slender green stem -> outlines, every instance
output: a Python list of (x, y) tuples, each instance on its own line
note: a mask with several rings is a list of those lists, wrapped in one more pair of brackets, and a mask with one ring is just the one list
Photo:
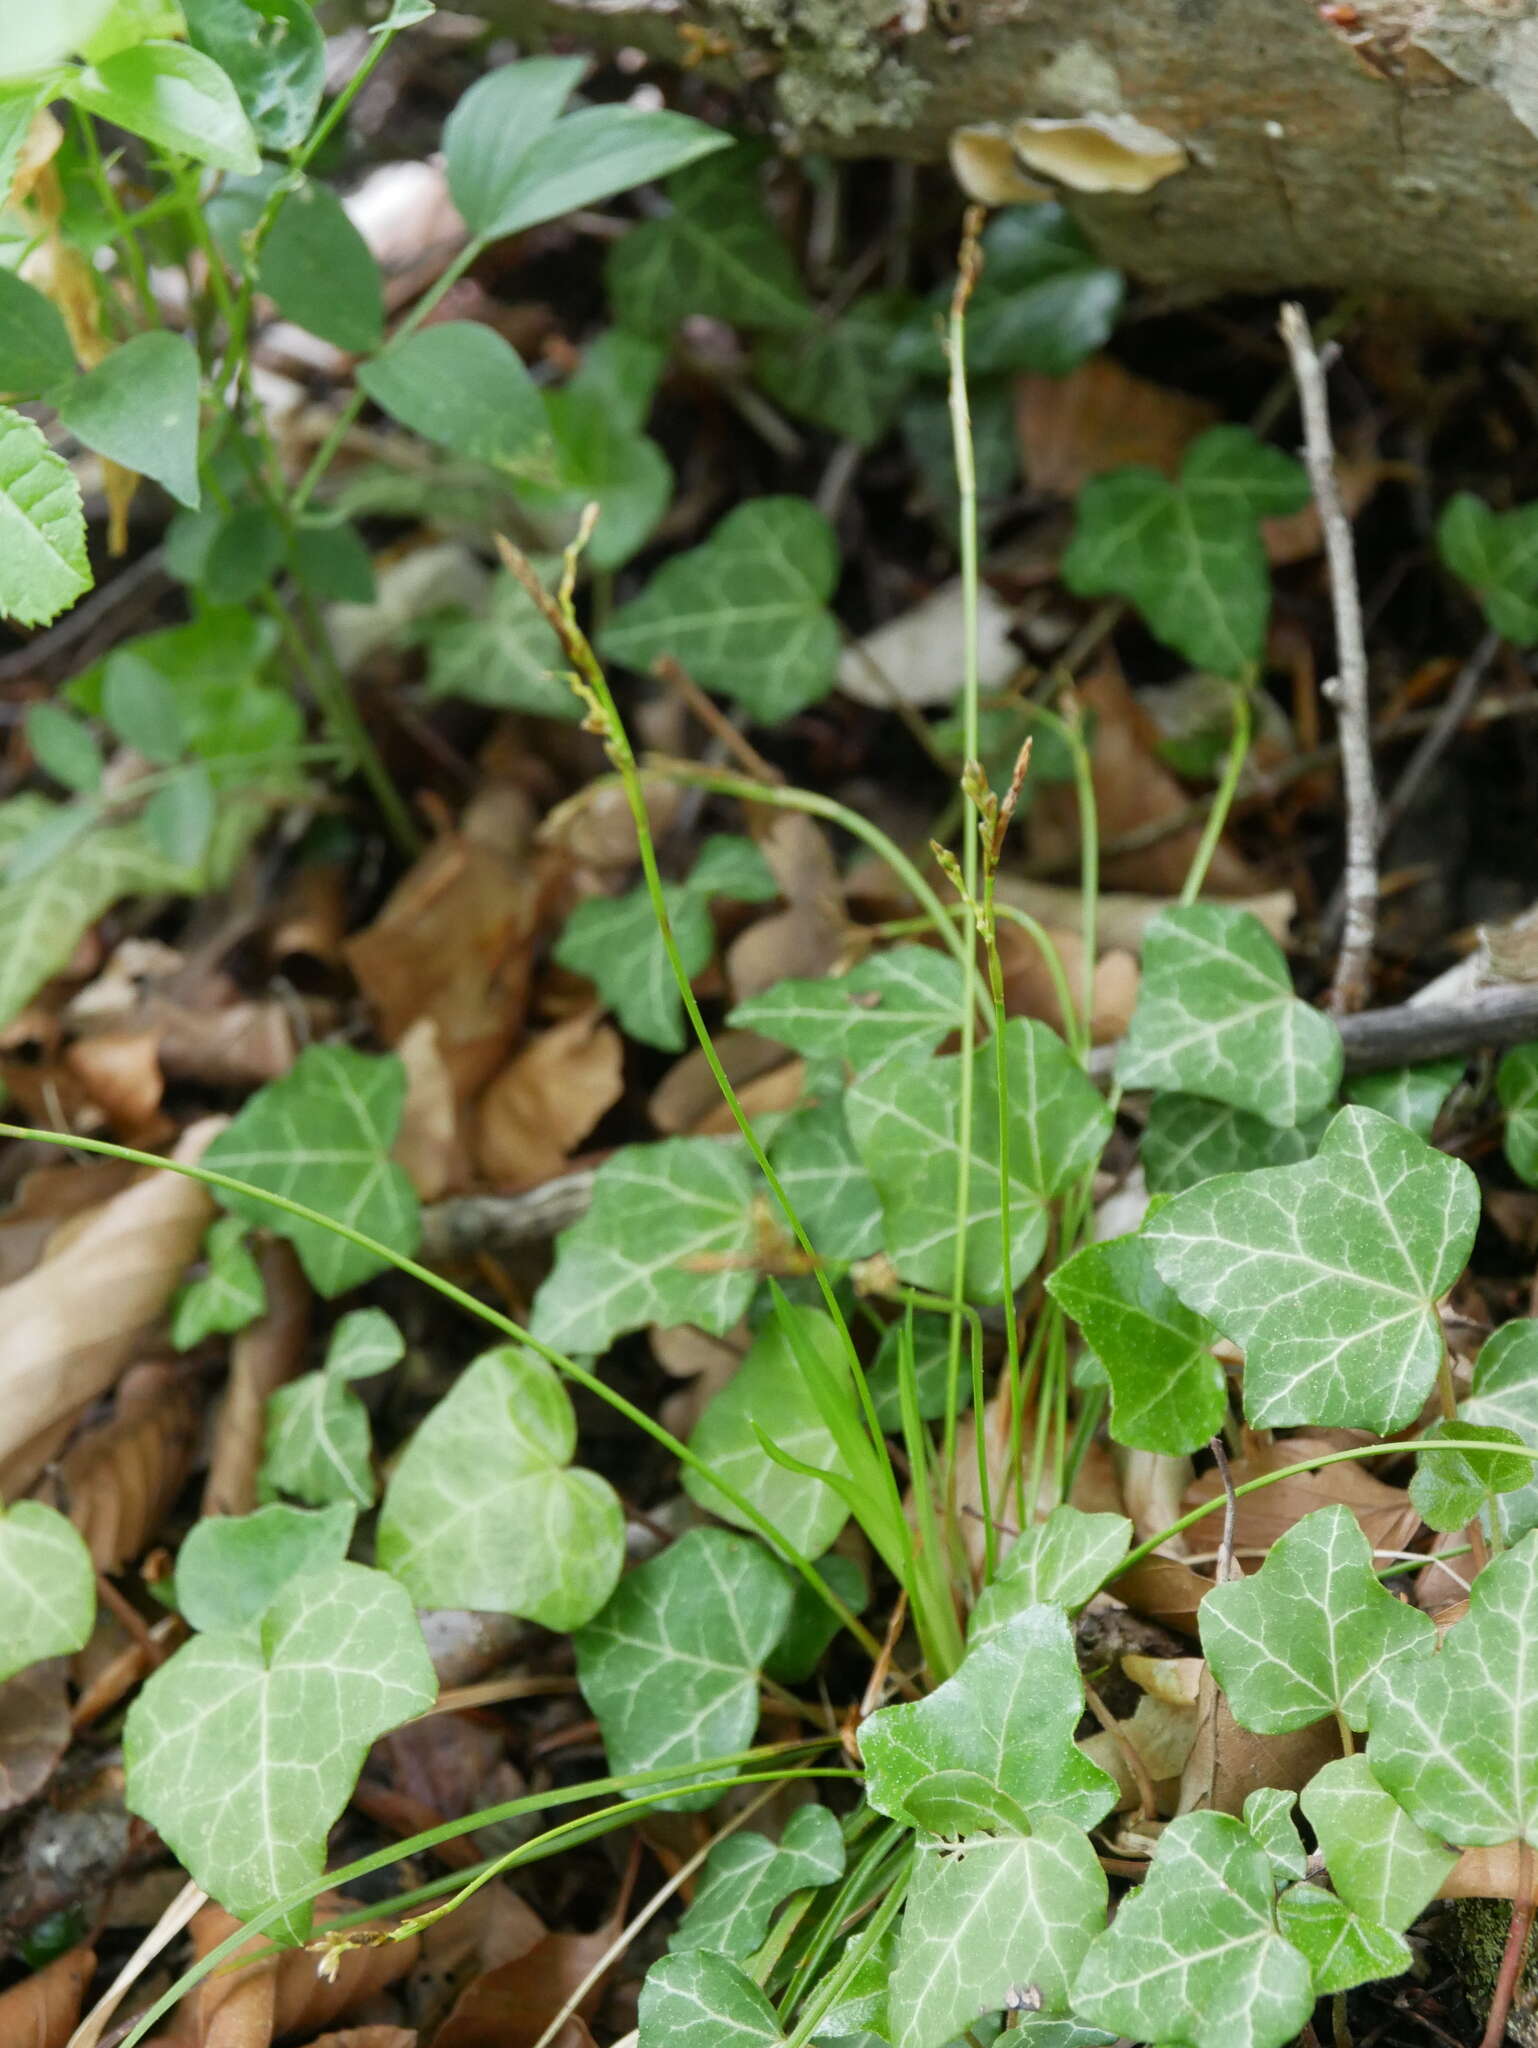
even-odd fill
[(881, 1889), (885, 1868), (904, 1847), (910, 1831), (903, 1822), (881, 1820), (868, 1805), (858, 1808), (845, 1833), (852, 1845), (857, 1826), (878, 1822), (875, 1834), (850, 1865), (845, 1876), (819, 1914), (817, 1927), (789, 1971), (789, 1983), (780, 2001), (779, 2017), (786, 2022), (808, 1986), (816, 1982), (819, 1969), (852, 1915), (860, 1910)]
[(146, 325), (152, 329), (161, 326), (161, 316), (137, 233), (122, 205), (103, 157), (92, 116), (77, 107), (75, 113), (91, 178), (119, 245)]
[(906, 1856), (906, 1866), (895, 1878), (891, 1889), (865, 1927), (849, 1943), (840, 1961), (809, 1997), (794, 2029), (786, 2041), (785, 2048), (806, 2048), (826, 2013), (833, 2007), (864, 1962), (880, 1945), (902, 1905), (912, 1873), (914, 1852), (910, 1847)]
[(1197, 901), (1232, 807), (1250, 748), (1253, 719), (1249, 687), (1244, 683), (1235, 685), (1233, 730), (1222, 776), (1181, 893), (1180, 904), (1187, 906)]

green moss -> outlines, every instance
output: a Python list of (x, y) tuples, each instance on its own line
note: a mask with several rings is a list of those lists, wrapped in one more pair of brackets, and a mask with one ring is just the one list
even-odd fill
[[(1468, 2002), (1481, 2017), (1488, 2013), (1511, 1922), (1511, 1903), (1497, 1899), (1462, 1899), (1451, 1902), (1430, 1926), (1437, 1945), (1448, 1954)], [(1538, 2048), (1538, 1942), (1530, 1940), (1508, 2023), (1507, 2038), (1523, 2048)]]
[(892, 0), (721, 0), (721, 11), (747, 34), (768, 45), (779, 61), (777, 88), (780, 106), (791, 126), (847, 135), (865, 127), (898, 126), (912, 119), (930, 86), (903, 59), (891, 32)]

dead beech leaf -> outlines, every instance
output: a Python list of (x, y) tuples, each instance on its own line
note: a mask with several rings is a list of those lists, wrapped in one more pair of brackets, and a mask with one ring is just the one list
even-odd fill
[[(654, 1126), (668, 1136), (696, 1133), (707, 1116), (724, 1103), (719, 1086), (701, 1048), (696, 1046), (676, 1059), (652, 1092), (646, 1108)], [(725, 1029), (712, 1035), (715, 1053), (734, 1088), (739, 1090), (790, 1061), (785, 1046), (747, 1030)]]
[(191, 1467), (198, 1441), (199, 1407), (186, 1376), (169, 1364), (154, 1362), (134, 1366), (119, 1385), (112, 1419), (83, 1433), (39, 1488), (40, 1496), (69, 1516), (89, 1547), (97, 1572), (113, 1576), (144, 1553), (175, 1499)]
[(229, 1375), (216, 1423), (201, 1508), (204, 1514), (244, 1515), (257, 1505), (257, 1476), (264, 1450), (267, 1397), (297, 1375), (305, 1363), (313, 1295), (290, 1245), (273, 1239), (261, 1245), (256, 1254), (268, 1305), (262, 1315), (233, 1338)]
[[(1030, 932), (1012, 921), (1001, 921), (997, 935), (1007, 1014), (1039, 1018), (1061, 1034), (1066, 1026), (1055, 980), (1040, 947)], [(1097, 1045), (1111, 1042), (1125, 1034), (1137, 996), (1140, 972), (1136, 957), (1124, 949), (1107, 951), (1096, 963), (1092, 986), (1091, 1039)], [(1081, 1001), (1083, 977), (1083, 942), (1079, 932), (1061, 929), (1047, 933), (1056, 949), (1074, 1003)]]
[(372, 2024), (327, 2033), (308, 2044), (308, 2048), (416, 2048), (420, 2037), (415, 2029), (386, 2024)]
[[(575, 794), (553, 807), (540, 823), (536, 837), (541, 846), (560, 851), (574, 865), (595, 870), (601, 876), (613, 878), (635, 866), (639, 858), (635, 825), (624, 788), (614, 776), (588, 781)], [(662, 839), (671, 828), (683, 796), (679, 785), (662, 776), (643, 771), (641, 780), (648, 817), (654, 838)]]
[(1197, 1636), (1197, 1608), (1214, 1583), (1180, 1559), (1161, 1552), (1150, 1555), (1112, 1581), (1107, 1590), (1138, 1615), (1187, 1637)]
[(1218, 417), (1216, 407), (1133, 374), (1110, 357), (1099, 353), (1061, 379), (1031, 373), (1017, 377), (1014, 386), (1016, 431), (1025, 476), (1031, 488), (1071, 498), (1092, 478), (1126, 464), (1148, 465), (1173, 478), (1189, 443)]
[(64, 1659), (50, 1659), (21, 1671), (0, 1685), (0, 1813), (22, 1805), (43, 1789), (69, 1744), (72, 1730), (66, 1686), (67, 1665)]
[[(928, 707), (948, 704), (960, 695), (962, 683), (961, 651), (967, 602), (963, 581), (958, 577), (940, 586), (916, 604), (845, 648), (838, 665), (838, 687), (846, 697), (884, 711), (899, 703)], [(1005, 687), (1022, 663), (1011, 636), (1015, 613), (985, 581), (977, 590), (978, 683), (985, 694)]]
[(89, 1098), (105, 1116), (110, 1126), (143, 1148), (143, 1136), (155, 1123), (164, 1091), (164, 1079), (159, 1060), (159, 1034), (151, 1029), (108, 1030), (77, 1039), (64, 1053), (64, 1064), (83, 1086)]
[(1324, 1764), (1343, 1754), (1340, 1731), (1332, 1717), (1288, 1734), (1260, 1735), (1242, 1728), (1234, 1721), (1225, 1697), (1206, 1668), (1199, 1689), (1196, 1736), (1182, 1776), (1177, 1812), (1204, 1810), (1239, 1815), (1249, 1794), (1266, 1786), (1299, 1792)]
[(624, 1044), (595, 1007), (569, 1018), (532, 1038), (487, 1086), (476, 1109), (476, 1155), (481, 1172), (503, 1192), (519, 1192), (561, 1173), (570, 1155), (623, 1093)]
[(527, 1954), (545, 1935), (545, 1925), (531, 1907), (502, 1880), (496, 1880), (477, 1891), (452, 1914), (428, 1927), (422, 1939), (418, 1959), (402, 1990), (406, 2019), (431, 2039), (462, 1990), (477, 1977)]
[(740, 1002), (786, 978), (815, 978), (831, 971), (842, 959), (850, 932), (839, 871), (826, 834), (814, 820), (800, 813), (784, 812), (775, 816), (757, 842), (786, 906), (757, 920), (734, 938), (725, 950), (723, 965), (732, 999)]
[[(757, 1077), (737, 1090), (739, 1105), (750, 1118), (766, 1117), (793, 1109), (801, 1100), (804, 1092), (805, 1066), (802, 1060), (793, 1060)], [(719, 1099), (694, 1128), (701, 1135), (732, 1136), (739, 1128), (732, 1107), (723, 1099)]]
[(137, 1169), (122, 1161), (90, 1159), (80, 1163), (38, 1168), (21, 1179), (15, 1200), (0, 1220), (0, 1286), (4, 1286), (33, 1269), (62, 1220), (95, 1208), (134, 1182)]
[[(0, 1291), (0, 1459), (8, 1492), (22, 1491), (10, 1462), (18, 1448), (75, 1414), (107, 1387), (140, 1344), (149, 1325), (162, 1313), (183, 1273), (195, 1257), (214, 1210), (210, 1195), (198, 1184), (172, 1172), (153, 1171), (73, 1226), (65, 1249), (52, 1244), (42, 1265)], [(190, 1127), (172, 1155), (194, 1162), (224, 1122), (212, 1117)]]
[[(1171, 905), (1171, 895), (1138, 894), (1126, 889), (1102, 891), (1097, 903), (1097, 939), (1103, 951), (1120, 950), (1139, 957), (1149, 924)], [(1045, 925), (1078, 932), (1083, 909), (1080, 887), (1030, 880), (1004, 872), (997, 877), (997, 899), (1027, 913)], [(1290, 890), (1281, 889), (1231, 900), (1234, 906), (1254, 914), (1279, 943), (1285, 943), (1296, 912), (1296, 898)]]
[(0, 2039), (7, 2048), (64, 2048), (78, 2021), (84, 1994), (97, 1965), (94, 1950), (83, 1946), (69, 1950), (41, 1970), (0, 1995)]
[(305, 958), (326, 966), (340, 965), (347, 924), (347, 870), (344, 864), (331, 861), (309, 861), (299, 867), (287, 882), (275, 908), (266, 935), (267, 955), (275, 963)]
[[(334, 1978), (320, 1975), (321, 1954), (308, 1949), (289, 1950), (206, 1978), (180, 2009), (174, 2042), (193, 2048), (264, 2048), (271, 2039), (321, 2031), (409, 1973), (417, 1958), (420, 1938), (413, 1936), (398, 1943), (346, 1950), (337, 1957)], [(200, 1960), (242, 1924), (211, 1902), (195, 1914), (190, 1927), (195, 1957)], [(316, 1902), (316, 1929), (353, 1903), (325, 1893)]]
[[(527, 1954), (479, 1977), (464, 1991), (436, 2038), (434, 2048), (533, 2048), (555, 2014), (612, 1947), (616, 1930), (610, 1924), (590, 1934), (546, 1934)], [(577, 2014), (590, 2018), (600, 2001), (608, 1972), (585, 1994)], [(554, 2038), (553, 2048), (576, 2048), (582, 2037), (568, 2021)]]
[[(1503, 1844), (1465, 1849), (1441, 1885), (1438, 1896), (1442, 1898), (1502, 1898), (1514, 1900), (1519, 1896), (1519, 1855), (1522, 1845), (1515, 1840)], [(1531, 1874), (1530, 1883), (1534, 1898), (1538, 1900), (1538, 1874)]]
[[(1241, 1553), (1259, 1553), (1242, 1559), (1248, 1567), (1257, 1568), (1262, 1554), (1302, 1517), (1320, 1507), (1340, 1503), (1351, 1509), (1376, 1552), (1386, 1558), (1404, 1551), (1420, 1526), (1420, 1518), (1404, 1490), (1386, 1484), (1359, 1464), (1343, 1464), (1293, 1476), (1238, 1498), (1235, 1519), (1235, 1548)], [(1256, 1446), (1231, 1466), (1236, 1485), (1337, 1448), (1350, 1447), (1334, 1435), (1300, 1434)], [(1181, 1505), (1182, 1512), (1216, 1496), (1222, 1488), (1216, 1472), (1205, 1474), (1186, 1489)], [(1211, 1543), (1197, 1546), (1215, 1549), (1220, 1515), (1213, 1513)]]
[(425, 1016), (409, 1026), (394, 1048), (406, 1071), (407, 1084), (400, 1129), (391, 1156), (405, 1171), (421, 1201), (436, 1200), (470, 1178), (469, 1165), (459, 1131), (459, 1119), (452, 1078), (440, 1052), (438, 1023)]
[(1117, 1721), (1115, 1731), (1101, 1729), (1077, 1745), (1117, 1781), (1119, 1811), (1139, 1806), (1142, 1792), (1125, 1751), (1128, 1744), (1136, 1752), (1154, 1789), (1159, 1816), (1169, 1818), (1176, 1810), (1182, 1774), (1196, 1739), (1199, 1717), (1195, 1703), (1173, 1704), (1163, 1698), (1147, 1694), (1139, 1700), (1132, 1716)]

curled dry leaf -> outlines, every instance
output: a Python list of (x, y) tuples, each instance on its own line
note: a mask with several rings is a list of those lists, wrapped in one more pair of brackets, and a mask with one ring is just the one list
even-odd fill
[(64, 1064), (84, 1088), (87, 1096), (117, 1133), (140, 1148), (152, 1140), (160, 1121), (158, 1114), (164, 1090), (164, 1078), (159, 1057), (160, 1034), (152, 1029), (140, 1028), (102, 1031), (77, 1039), (64, 1053)]
[(0, 1813), (30, 1801), (46, 1785), (71, 1740), (71, 1721), (66, 1686), (66, 1665), (63, 1659), (50, 1659), (21, 1671), (0, 1686)]
[(731, 941), (724, 954), (724, 968), (733, 1000), (738, 1003), (786, 978), (812, 978), (829, 973), (841, 961), (848, 936), (848, 923), (839, 871), (826, 835), (811, 817), (785, 811), (775, 816), (757, 842), (787, 907), (759, 919)]
[(286, 883), (272, 916), (266, 936), (267, 957), (276, 964), (301, 958), (331, 967), (341, 963), (347, 923), (347, 869), (341, 862), (311, 861), (299, 867)]
[(477, 1978), (530, 1952), (547, 1932), (542, 1920), (503, 1880), (495, 1880), (480, 1889), (450, 1915), (432, 1924), (423, 1935), (418, 1961), (401, 1990), (406, 2020), (430, 2039), (463, 1989)]
[[(1464, 1849), (1442, 1884), (1438, 1896), (1444, 1898), (1496, 1898), (1517, 1899), (1520, 1887), (1519, 1870), (1521, 1844), (1514, 1840), (1500, 1845)], [(1538, 1876), (1529, 1857), (1529, 1882), (1534, 1898), (1538, 1900)]]
[[(623, 787), (613, 777), (591, 781), (548, 813), (538, 828), (538, 844), (561, 853), (574, 865), (594, 870), (598, 876), (615, 880), (637, 864), (639, 854), (634, 822)], [(654, 838), (664, 839), (677, 816), (683, 793), (679, 785), (643, 770), (642, 781), (648, 817)]]
[(1118, 1783), (1118, 1811), (1140, 1805), (1141, 1789), (1126, 1750), (1134, 1750), (1156, 1795), (1158, 1816), (1168, 1818), (1177, 1810), (1181, 1778), (1196, 1739), (1199, 1713), (1194, 1702), (1173, 1703), (1161, 1697), (1144, 1695), (1131, 1716), (1118, 1720), (1114, 1730), (1102, 1729), (1082, 1741), (1079, 1746)]
[[(321, 1955), (306, 1949), (289, 1950), (206, 1978), (179, 2011), (174, 2041), (178, 2048), (264, 2048), (271, 2039), (319, 2032), (409, 1973), (416, 1960), (420, 1941), (415, 1935), (402, 1942), (344, 1951), (337, 1959), (334, 1977), (320, 1975)], [(240, 1927), (240, 1922), (210, 1902), (190, 1922), (194, 1954), (199, 1960)], [(331, 1893), (316, 1901), (317, 1928), (352, 1904)]]
[[(1384, 1483), (1360, 1464), (1347, 1463), (1299, 1474), (1239, 1498), (1235, 1518), (1235, 1548), (1252, 1568), (1275, 1541), (1304, 1516), (1318, 1508), (1340, 1502), (1350, 1508), (1376, 1552), (1386, 1559), (1403, 1552), (1420, 1526), (1420, 1517), (1405, 1491)], [(1236, 1484), (1368, 1438), (1348, 1432), (1319, 1432), (1276, 1439), (1256, 1445), (1230, 1468)], [(1181, 1512), (1215, 1497), (1222, 1487), (1216, 1473), (1205, 1474), (1188, 1488), (1181, 1503)], [(1198, 1542), (1199, 1528), (1187, 1538), (1198, 1549), (1216, 1548), (1219, 1515), (1213, 1514), (1211, 1543)]]
[(216, 1423), (202, 1502), (203, 1514), (244, 1515), (257, 1505), (257, 1479), (265, 1444), (266, 1403), (271, 1393), (297, 1375), (305, 1361), (313, 1296), (295, 1255), (286, 1241), (270, 1240), (256, 1252), (267, 1304), (263, 1314), (233, 1339), (228, 1380)]
[(1198, 1630), (1197, 1609), (1214, 1582), (1177, 1557), (1155, 1552), (1111, 1582), (1109, 1590), (1135, 1612), (1151, 1622), (1193, 1638)]
[(476, 1153), (481, 1172), (504, 1192), (516, 1193), (559, 1174), (570, 1155), (623, 1093), (623, 1045), (618, 1033), (591, 1008), (533, 1037), (488, 1085), (476, 1110)]
[(1031, 488), (1073, 498), (1089, 479), (1126, 464), (1144, 464), (1174, 478), (1188, 444), (1218, 419), (1214, 406), (1132, 374), (1108, 355), (1094, 355), (1063, 378), (1026, 373), (1015, 380), (1015, 422), (1024, 473)]
[[(1132, 1521), (1137, 1541), (1147, 1541), (1177, 1520), (1182, 1512), (1181, 1503), (1192, 1476), (1192, 1464), (1188, 1457), (1116, 1446), (1112, 1452), (1120, 1480), (1124, 1511)], [(1165, 1548), (1177, 1554), (1189, 1547), (1182, 1538), (1176, 1537)]]
[(1198, 1696), (1196, 1736), (1182, 1776), (1177, 1810), (1182, 1813), (1201, 1809), (1239, 1815), (1249, 1794), (1264, 1787), (1299, 1792), (1324, 1764), (1343, 1754), (1340, 1730), (1332, 1717), (1287, 1734), (1259, 1735), (1238, 1726), (1209, 1669), (1204, 1669)]
[(375, 2024), (330, 2032), (309, 2043), (307, 2048), (416, 2048), (420, 2037), (415, 2029), (386, 2024)]
[(154, 1362), (134, 1366), (119, 1386), (112, 1419), (84, 1432), (49, 1475), (39, 1495), (68, 1515), (86, 1542), (97, 1571), (111, 1576), (141, 1556), (153, 1539), (190, 1470), (198, 1441), (199, 1407), (185, 1375), (169, 1364)]
[(394, 1048), (406, 1071), (407, 1083), (400, 1128), (391, 1156), (406, 1173), (420, 1199), (431, 1202), (470, 1179), (468, 1160), (461, 1137), (453, 1080), (440, 1050), (438, 1022), (425, 1016), (409, 1026)]
[[(47, 1259), (25, 1277), (0, 1290), (0, 1482), (8, 1493), (20, 1491), (13, 1454), (80, 1410), (111, 1383), (166, 1305), (185, 1270), (195, 1257), (214, 1208), (203, 1187), (176, 1174), (153, 1171), (75, 1224), (66, 1249), (51, 1245)], [(175, 1149), (175, 1158), (195, 1161), (224, 1121), (207, 1118), (192, 1126)]]
[(97, 1965), (94, 1950), (84, 1946), (72, 1949), (0, 1996), (0, 2040), (9, 2048), (64, 2048), (78, 2021), (84, 1994)]
[[(466, 1989), (436, 2037), (435, 2048), (534, 2048), (555, 2015), (611, 1949), (617, 1929), (608, 1924), (591, 1934), (547, 1934), (525, 1955), (481, 1976)], [(581, 2018), (591, 2017), (601, 1999), (607, 1972), (585, 1994), (578, 2010)], [(554, 2038), (552, 2048), (577, 2048), (582, 2036), (568, 2021)]]
[[(695, 1047), (676, 1060), (654, 1089), (648, 1101), (648, 1112), (655, 1127), (669, 1136), (696, 1133), (705, 1118), (722, 1104), (720, 1089), (701, 1048)], [(716, 1054), (731, 1083), (739, 1091), (761, 1077), (788, 1063), (785, 1047), (748, 1030), (725, 1029), (712, 1035)]]
[[(1147, 895), (1124, 891), (1105, 891), (1097, 901), (1097, 939), (1103, 950), (1119, 949), (1139, 957), (1149, 924), (1172, 904), (1170, 895)], [(1079, 931), (1083, 901), (1077, 884), (1070, 886), (1021, 879), (1006, 872), (999, 875), (996, 892), (998, 900), (1028, 913), (1050, 928)], [(1248, 911), (1258, 919), (1279, 943), (1285, 941), (1296, 912), (1296, 899), (1290, 890), (1276, 890), (1234, 900), (1234, 907)]]
[(36, 1265), (61, 1222), (95, 1208), (133, 1183), (137, 1172), (124, 1161), (91, 1159), (75, 1164), (45, 1166), (26, 1175), (19, 1184), (17, 1197), (0, 1222), (0, 1286), (7, 1286)]

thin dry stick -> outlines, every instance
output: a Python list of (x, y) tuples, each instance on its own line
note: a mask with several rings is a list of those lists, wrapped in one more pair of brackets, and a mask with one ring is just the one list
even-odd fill
[(1486, 632), (1459, 673), (1429, 728), (1424, 734), (1383, 807), (1379, 823), (1379, 846), (1383, 845), (1409, 809), (1434, 764), (1466, 720), (1501, 644), (1501, 636), (1493, 630)]
[(1500, 2048), (1506, 2037), (1507, 2023), (1534, 1915), (1534, 1858), (1532, 1849), (1525, 1839), (1518, 1844), (1517, 1881), (1510, 1928), (1489, 2012), (1481, 2048)]
[(678, 660), (666, 653), (653, 660), (651, 672), (679, 695), (701, 724), (705, 726), (752, 779), (780, 787), (785, 781), (784, 774), (765, 759), (731, 720), (706, 694)]
[(189, 1881), (174, 1898), (135, 1950), (106, 1991), (70, 2037), (67, 2048), (96, 2048), (110, 2020), (125, 1996), (159, 1954), (177, 1936), (206, 1901), (208, 1895)]
[(1104, 1732), (1111, 1736), (1126, 1763), (1138, 1791), (1141, 1819), (1152, 1822), (1158, 1819), (1157, 1798), (1145, 1759), (1127, 1734), (1125, 1726), (1111, 1713), (1093, 1686), (1086, 1680), (1084, 1686), (1086, 1704)]
[(1371, 749), (1366, 652), (1351, 530), (1340, 493), (1330, 429), (1325, 373), (1302, 307), (1291, 301), (1283, 306), (1279, 323), (1297, 384), (1304, 427), (1304, 457), (1323, 531), (1332, 592), (1338, 675), (1325, 685), (1325, 693), (1337, 707), (1346, 797), (1346, 830), (1343, 933), (1329, 1000), (1336, 1017), (1362, 1008), (1368, 993), (1377, 917), (1377, 801)]

